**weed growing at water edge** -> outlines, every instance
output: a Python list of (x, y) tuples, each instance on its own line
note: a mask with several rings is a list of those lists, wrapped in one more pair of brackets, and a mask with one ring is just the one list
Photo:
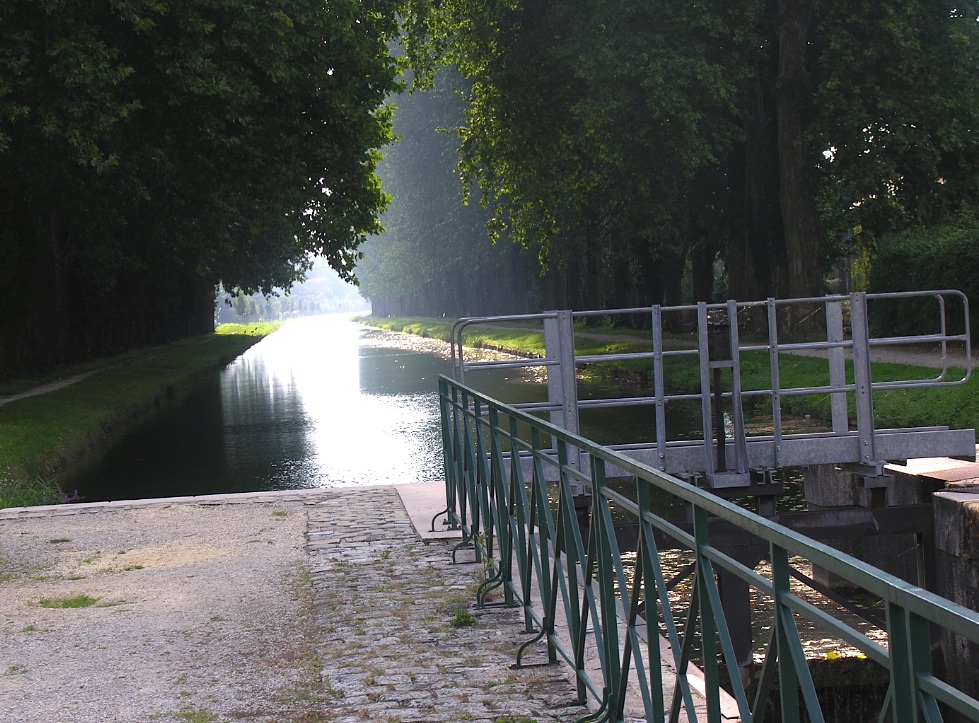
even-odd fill
[(14, 478), (9, 469), (0, 470), (0, 509), (12, 507), (25, 507), (50, 504), (56, 504), (68, 500), (56, 482), (38, 477), (30, 478)]

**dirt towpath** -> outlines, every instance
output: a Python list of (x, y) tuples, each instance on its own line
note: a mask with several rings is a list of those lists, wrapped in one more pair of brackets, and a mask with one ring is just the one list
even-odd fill
[(514, 609), (474, 610), (470, 604), (480, 565), (451, 565), (452, 540), (420, 540), (394, 487), (370, 487), (0, 510), (0, 718), (6, 723), (127, 723), (147, 721), (290, 723), (329, 721), (464, 721), (534, 720), (544, 723), (576, 719), (586, 712), (575, 704), (566, 669), (556, 666), (511, 671), (515, 647), (524, 639), (520, 617)]

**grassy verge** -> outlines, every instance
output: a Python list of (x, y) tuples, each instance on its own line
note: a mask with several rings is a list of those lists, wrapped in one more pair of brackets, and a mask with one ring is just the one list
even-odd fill
[(4, 383), (0, 393), (13, 394), (58, 380), (85, 374), (89, 376), (54, 391), (13, 401), (0, 407), (0, 507), (47, 503), (58, 500), (61, 492), (54, 481), (57, 473), (78, 456), (94, 448), (131, 421), (172, 397), (205, 370), (226, 365), (263, 337), (279, 327), (278, 323), (222, 326), (215, 334), (191, 338), (173, 344), (145, 349), (83, 365), (59, 370), (58, 374)]
[[(513, 323), (505, 327), (497, 325), (469, 325), (464, 332), (464, 344), (468, 347), (503, 351), (526, 357), (543, 357), (545, 353), (543, 335), (539, 322)], [(649, 332), (617, 329), (609, 327), (589, 327), (585, 333), (576, 335), (575, 343), (576, 353), (580, 355), (648, 350), (650, 344), (642, 338)], [(355, 319), (359, 323), (388, 331), (401, 332), (449, 342), (453, 320), (412, 317), (383, 317), (362, 316)], [(628, 339), (635, 336), (635, 341)]]
[[(874, 396), (875, 419), (878, 426), (892, 428), (926, 426), (946, 426), (957, 429), (972, 428), (979, 430), (979, 377), (974, 376), (966, 385), (876, 392)], [(537, 329), (470, 327), (464, 338), (466, 346), (496, 349), (526, 356), (544, 356), (543, 334)], [(576, 353), (580, 355), (649, 351), (649, 343), (641, 337), (649, 333), (599, 326), (580, 330), (575, 339)], [(780, 359), (779, 374), (782, 388), (822, 386), (829, 383), (826, 361), (807, 357), (782, 355)], [(407, 318), (377, 318), (359, 317), (358, 322), (374, 327), (448, 340), (452, 322), (441, 319)], [(586, 374), (596, 381), (649, 386), (649, 364), (645, 362), (618, 362), (589, 365)], [(700, 369), (696, 356), (669, 358), (666, 363), (665, 375), (670, 392), (694, 392), (700, 389)], [(769, 388), (771, 384), (771, 373), (767, 351), (742, 354), (742, 386), (745, 390)], [(784, 413), (828, 419), (830, 414), (830, 395), (809, 395), (783, 398), (782, 407)], [(895, 364), (874, 364), (874, 380), (934, 378), (936, 370)], [(852, 381), (852, 367), (848, 365), (848, 377)]]

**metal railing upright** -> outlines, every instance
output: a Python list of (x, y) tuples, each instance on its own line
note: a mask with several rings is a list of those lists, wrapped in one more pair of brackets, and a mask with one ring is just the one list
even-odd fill
[[(941, 628), (979, 645), (979, 615), (653, 468), (487, 396), (453, 379), (439, 378), (449, 519), (463, 531), (459, 549), (472, 546), (490, 576), (477, 592), (478, 604), (490, 604), (493, 596), (522, 610), (527, 638), (516, 653), (518, 666), (541, 645), (550, 663), (563, 661), (573, 669), (579, 702), (594, 701), (581, 721), (622, 721), (627, 714), (651, 721), (718, 721), (731, 716), (756, 723), (769, 719), (769, 707), (776, 704), (781, 721), (824, 720), (823, 704), (809, 667), (801, 627), (810, 626), (886, 677), (887, 685), (876, 719), (898, 723), (933, 722), (950, 711), (979, 722), (979, 699), (947, 682), (933, 667), (932, 635)], [(717, 582), (730, 575), (754, 590), (756, 613), (767, 617), (770, 633), (753, 650), (757, 676), (738, 674), (745, 662), (736, 657)], [(862, 589), (883, 607), (883, 619), (875, 623), (854, 619), (800, 581), (809, 579), (797, 570), (814, 564)], [(761, 547), (766, 562), (758, 565), (725, 552), (724, 539), (742, 537)], [(573, 481), (591, 489), (590, 525), (584, 529), (574, 506)], [(639, 528), (634, 557), (622, 552), (615, 529), (625, 519)], [(611, 467), (629, 475), (629, 483), (609, 481), (607, 472)], [(585, 470), (571, 463), (576, 456), (589, 461)]]
[[(516, 408), (546, 417), (551, 423), (578, 434), (581, 414), (590, 410), (631, 407), (652, 408), (642, 428), (649, 441), (616, 440), (612, 447), (658, 470), (703, 480), (713, 489), (750, 486), (752, 472), (821, 464), (849, 464), (864, 475), (879, 476), (886, 462), (922, 457), (975, 455), (975, 431), (934, 427), (913, 429), (880, 429), (874, 423), (874, 394), (886, 391), (960, 385), (969, 381), (972, 366), (968, 300), (962, 292), (949, 290), (879, 294), (860, 293), (809, 298), (585, 311), (554, 311), (537, 314), (457, 319), (452, 329), (452, 370), (456, 380), (479, 389), (479, 374), (491, 369), (543, 369), (547, 385), (547, 400), (513, 404)], [(546, 351), (543, 359), (467, 360), (463, 337), (474, 328), (531, 327), (543, 331)], [(632, 338), (648, 346), (644, 351), (581, 353), (575, 346), (590, 333), (575, 324), (596, 317), (642, 317), (648, 331)], [(623, 396), (583, 395), (576, 378), (583, 367), (611, 363), (646, 364), (647, 387)], [(876, 378), (870, 363), (883, 360), (884, 350), (906, 351), (928, 346), (941, 366), (933, 375)], [(870, 309), (902, 308), (899, 304), (921, 307), (931, 326), (918, 334), (890, 335), (875, 331), (875, 318)], [(830, 427), (817, 432), (792, 430), (783, 411), (793, 397), (829, 399)], [(820, 356), (827, 362), (821, 379), (788, 384), (781, 368), (796, 356)], [(669, 410), (685, 405), (697, 407), (699, 438), (677, 437), (666, 422)], [(699, 366), (699, 385), (678, 390), (669, 377), (670, 364), (692, 362)], [(819, 338), (785, 339), (786, 319), (806, 318), (821, 332)], [(686, 325), (691, 331), (675, 339), (664, 330), (668, 326)], [(754, 432), (746, 422), (745, 407), (751, 407), (759, 417)], [(571, 465), (584, 470), (589, 462), (572, 452)], [(757, 371), (748, 384), (747, 368)], [(724, 351), (715, 354), (715, 340)]]

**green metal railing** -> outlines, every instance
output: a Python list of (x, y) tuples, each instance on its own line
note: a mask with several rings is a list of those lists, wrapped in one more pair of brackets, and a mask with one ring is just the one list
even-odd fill
[[(618, 721), (641, 710), (647, 721), (722, 720), (722, 709), (733, 707), (742, 721), (764, 721), (775, 705), (780, 721), (825, 720), (798, 626), (805, 620), (878, 667), (888, 680), (877, 720), (914, 723), (938, 721), (950, 711), (979, 722), (979, 701), (940, 678), (932, 663), (933, 637), (942, 629), (979, 644), (979, 614), (926, 591), (661, 472), (492, 399), (447, 377), (439, 378), (449, 522), (463, 531), (459, 550), (470, 546), (489, 572), (476, 597), (483, 606), (494, 596), (522, 610), (528, 640), (517, 651), (518, 666), (535, 645), (546, 646), (547, 663), (567, 662), (574, 670), (579, 703), (591, 697), (599, 706), (580, 720)], [(770, 623), (769, 638), (757, 647), (757, 671), (745, 686), (721, 600), (717, 576), (732, 574), (752, 588)], [(798, 565), (804, 560), (863, 589), (884, 607), (879, 628), (850, 619), (810, 588), (800, 589)], [(768, 564), (752, 567), (737, 560), (716, 541), (733, 530), (766, 546)], [(686, 549), (688, 594), (678, 595), (677, 581), (683, 577), (665, 566), (666, 549)], [(584, 482), (591, 493), (590, 527), (582, 529), (571, 491), (573, 482)], [(615, 531), (626, 520), (637, 526), (635, 553), (624, 556)], [(631, 477), (613, 482), (606, 478), (606, 467), (623, 470)], [(587, 452), (589, 470), (578, 470), (571, 462)], [(558, 470), (558, 484), (544, 482)]]

